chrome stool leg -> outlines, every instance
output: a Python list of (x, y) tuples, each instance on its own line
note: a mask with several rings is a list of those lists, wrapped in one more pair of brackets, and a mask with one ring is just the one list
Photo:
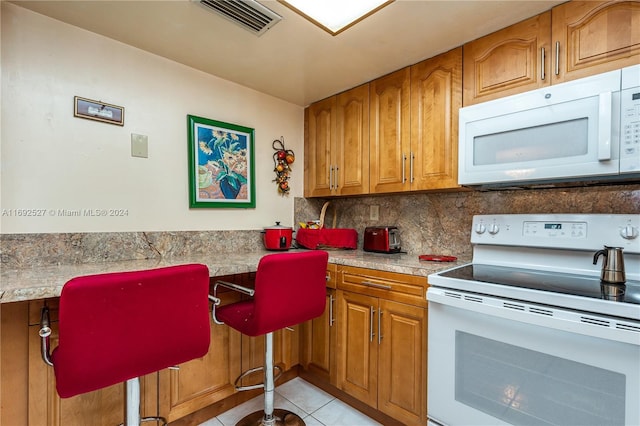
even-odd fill
[(291, 426), (305, 426), (304, 421), (296, 413), (281, 409), (274, 409), (274, 404), (275, 388), (273, 372), (273, 333), (265, 333), (265, 340), (264, 387), (265, 391), (264, 396), (264, 410), (254, 412), (246, 416), (237, 423), (236, 426), (278, 426), (282, 425)]
[(167, 424), (166, 420), (162, 417), (147, 417), (141, 418), (140, 411), (140, 380), (138, 376), (137, 378), (130, 379), (125, 382), (125, 421), (122, 426), (139, 426), (144, 422), (148, 422), (152, 421), (159, 422), (162, 426), (166, 426)]
[(126, 407), (125, 426), (138, 426), (140, 423), (140, 387), (139, 378), (134, 378), (126, 381)]

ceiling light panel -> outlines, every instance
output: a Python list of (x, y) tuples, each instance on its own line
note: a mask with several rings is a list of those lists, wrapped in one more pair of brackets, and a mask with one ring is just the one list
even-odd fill
[(333, 35), (336, 35), (363, 19), (381, 9), (395, 0), (283, 0), (278, 0), (278, 1)]

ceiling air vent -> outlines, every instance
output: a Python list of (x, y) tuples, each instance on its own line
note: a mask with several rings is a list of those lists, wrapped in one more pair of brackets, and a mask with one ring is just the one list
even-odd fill
[(217, 13), (227, 19), (239, 25), (257, 36), (261, 35), (280, 21), (282, 17), (254, 0), (197, 0), (201, 5)]

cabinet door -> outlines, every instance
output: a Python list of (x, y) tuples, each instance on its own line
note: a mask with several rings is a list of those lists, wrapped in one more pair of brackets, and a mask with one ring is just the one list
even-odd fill
[(310, 105), (305, 111), (305, 154), (304, 181), (305, 188), (304, 193), (305, 197), (328, 196), (332, 194), (333, 186), (333, 173), (336, 166), (332, 157), (332, 153), (335, 149), (336, 120), (335, 116), (336, 110), (336, 97), (334, 96)]
[(377, 313), (378, 299), (364, 295), (341, 291), (337, 291), (338, 317), (338, 332), (336, 362), (337, 366), (337, 387), (365, 403), (375, 408), (377, 407), (377, 368), (378, 352), (377, 329)]
[(463, 102), (465, 106), (550, 85), (550, 63), (551, 11), (536, 16), (463, 45)]
[(462, 47), (444, 54), (411, 66), (411, 190), (417, 190), (457, 188), (458, 142), (458, 111), (462, 103)]
[(370, 193), (381, 193), (405, 191), (410, 189), (409, 177), (410, 125), (410, 67), (395, 72), (370, 82)]
[[(181, 364), (177, 370), (165, 369), (159, 373), (159, 399), (161, 415), (169, 422), (185, 416), (232, 395), (235, 391), (234, 381), (240, 375), (241, 341), (241, 334), (225, 325), (216, 324), (211, 322), (211, 340), (209, 351), (204, 357)], [(239, 294), (235, 292), (228, 292), (219, 295), (225, 304), (241, 300)]]
[(552, 36), (558, 50), (558, 56), (554, 64), (553, 81), (560, 82), (575, 79), (640, 63), (640, 1), (573, 1), (565, 3), (552, 9)]
[[(55, 386), (55, 376), (53, 368), (44, 364), (40, 352), (40, 339), (38, 335), (39, 325), (34, 325), (29, 327), (29, 425), (34, 426), (46, 425), (55, 426), (68, 426), (101, 425), (106, 426), (124, 423), (125, 386), (121, 383), (102, 389), (68, 398), (63, 399), (58, 396)], [(50, 338), (51, 348), (58, 346), (57, 323), (51, 323), (52, 333)], [(153, 407), (146, 407), (141, 398), (141, 411), (147, 415), (155, 415)], [(141, 382), (141, 396), (148, 390), (144, 378)]]
[(335, 329), (335, 313), (334, 309), (335, 301), (335, 290), (327, 289), (326, 302), (326, 307), (323, 315), (304, 324), (303, 340), (302, 345), (302, 363), (304, 368), (324, 381), (335, 385), (336, 370), (335, 363), (335, 340), (336, 336)]
[(426, 393), (427, 373), (427, 312), (425, 308), (384, 300), (380, 300), (379, 315), (380, 325), (380, 337), (378, 379), (378, 409), (383, 412), (407, 425), (424, 425), (426, 421), (426, 405), (427, 397)]
[(367, 194), (369, 190), (369, 84), (365, 84), (337, 95), (337, 108), (336, 143), (335, 162), (336, 166), (335, 175), (335, 193), (342, 195), (352, 195)]

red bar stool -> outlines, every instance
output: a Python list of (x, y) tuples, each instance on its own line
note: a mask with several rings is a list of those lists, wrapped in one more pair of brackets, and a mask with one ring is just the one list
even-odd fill
[[(245, 390), (264, 387), (264, 410), (255, 412), (240, 420), (236, 425), (305, 425), (304, 421), (297, 415), (288, 411), (274, 408), (273, 343), (273, 332), (320, 316), (325, 310), (326, 276), (328, 253), (323, 251), (272, 254), (262, 257), (258, 266), (255, 281), (255, 288), (251, 289), (222, 281), (215, 282), (213, 299), (214, 303), (213, 314), (214, 321), (219, 324), (225, 324), (249, 336), (265, 335), (265, 366), (245, 372), (236, 380), (236, 389)], [(251, 299), (220, 307), (214, 306), (220, 302), (215, 293), (219, 284), (254, 297)], [(238, 386), (238, 381), (248, 374), (264, 368), (264, 383), (252, 386)]]
[(42, 338), (42, 355), (45, 362), (54, 367), (57, 391), (62, 399), (92, 391), (126, 381), (125, 425), (139, 425), (141, 421), (156, 420), (167, 422), (161, 417), (140, 418), (140, 390), (139, 377), (166, 368), (203, 356), (208, 352), (210, 341), (209, 297), (209, 273), (206, 265), (190, 264), (142, 271), (100, 274), (73, 278), (64, 285), (59, 301), (59, 342), (53, 353), (49, 354), (49, 314), (47, 306), (43, 307), (40, 334)]

